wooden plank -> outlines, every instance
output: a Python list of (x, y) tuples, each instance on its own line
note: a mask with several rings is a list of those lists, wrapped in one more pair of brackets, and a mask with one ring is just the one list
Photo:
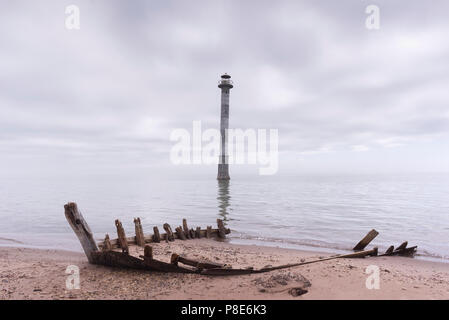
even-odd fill
[(187, 224), (187, 221), (184, 217), (183, 222), (183, 230), (185, 235), (187, 239), (190, 239), (190, 231)]
[(157, 226), (153, 227), (153, 229), (154, 233), (152, 238), (152, 242), (159, 243), (161, 238), (159, 231)]
[(119, 245), (122, 250), (122, 252), (128, 254), (129, 252), (128, 242), (127, 241), (124, 229), (123, 228), (122, 224), (117, 218), (115, 221), (115, 225), (116, 225), (119, 243)]
[(396, 251), (392, 254), (396, 255), (405, 256), (412, 256), (416, 253), (417, 249), (417, 246), (413, 246), (413, 247), (406, 248), (399, 251)]
[(418, 246), (414, 246), (409, 248), (404, 248), (402, 245), (402, 248), (399, 248), (399, 246), (396, 250), (387, 252), (379, 256), (398, 256), (396, 255), (403, 256), (412, 256), (416, 253), (417, 247)]
[(403, 250), (407, 247), (408, 243), (406, 240), (405, 242), (404, 242), (398, 247), (397, 247), (395, 251), (399, 251)]
[(372, 229), (353, 249), (353, 250), (357, 251), (362, 250), (379, 234), (375, 229)]
[(170, 241), (174, 241), (174, 236), (171, 228), (169, 224), (167, 223), (166, 222), (163, 226), (163, 227), (166, 232), (166, 240)]
[(180, 227), (176, 227), (175, 230), (178, 237), (179, 238), (182, 240), (186, 240), (187, 239), (185, 234), (181, 227), (179, 226)]
[(151, 246), (147, 245), (145, 245), (144, 252), (144, 258), (151, 259), (153, 259), (153, 250)]
[[(111, 239), (110, 241), (113, 249), (120, 248), (119, 246), (118, 239)], [(125, 238), (127, 239), (128, 245), (136, 245), (136, 241), (135, 236), (131, 236), (133, 237), (129, 237)], [(145, 235), (145, 243), (150, 243), (154, 242), (153, 239), (153, 235)], [(211, 227), (210, 233), (210, 237), (214, 236), (218, 236), (218, 229), (212, 229)], [(199, 232), (201, 232), (201, 237), (206, 237), (207, 235), (207, 229), (203, 229)], [(161, 235), (160, 233), (160, 239), (161, 241), (166, 239), (167, 238), (167, 234), (166, 233), (162, 233)], [(103, 241), (99, 241), (101, 242), (98, 242), (98, 246), (101, 250), (103, 247)], [(179, 239), (176, 233), (173, 234), (174, 239)], [(231, 231), (228, 229), (225, 230), (227, 234)]]
[(64, 210), (65, 216), (69, 224), (79, 240), (89, 262), (94, 264), (94, 258), (93, 256), (94, 252), (98, 252), (98, 248), (96, 243), (93, 237), (93, 233), (87, 223), (84, 219), (80, 211), (79, 211), (76, 203), (71, 202), (64, 205)]
[(391, 246), (386, 250), (385, 255), (387, 255), (391, 254), (394, 250), (394, 246)]
[(187, 273), (198, 273), (198, 271), (177, 266), (177, 265), (160, 261), (153, 259), (144, 258), (144, 264), (152, 269), (162, 272), (166, 272)]
[(195, 233), (196, 238), (199, 238), (197, 239), (201, 238), (201, 228), (199, 227), (197, 227)]
[(171, 256), (170, 263), (176, 265), (178, 265), (178, 261), (179, 255), (175, 253), (174, 252)]
[(204, 275), (228, 276), (235, 275), (241, 275), (248, 274), (269, 272), (271, 271), (289, 268), (326, 261), (342, 258), (360, 258), (365, 257), (371, 255), (377, 254), (377, 247), (371, 250), (361, 251), (360, 252), (334, 256), (322, 259), (308, 261), (271, 267), (259, 269), (236, 269), (222, 268), (206, 269), (199, 272)]
[(189, 234), (190, 234), (190, 238), (193, 239), (195, 238), (195, 231), (192, 227), (192, 229), (190, 229)]
[(181, 256), (177, 255), (176, 261), (184, 264), (198, 268), (204, 269), (223, 268), (224, 268), (224, 265), (204, 260), (205, 261), (198, 261)]
[(136, 238), (136, 244), (141, 247), (144, 247), (145, 245), (145, 240), (140, 218), (136, 218), (134, 219)]
[(211, 238), (212, 231), (212, 227), (211, 226), (207, 226), (206, 234), (206, 238), (209, 238), (207, 239)]
[(106, 234), (103, 243), (102, 251), (111, 251), (112, 249), (112, 247), (109, 236), (110, 235)]
[(217, 219), (218, 233), (219, 238), (220, 238), (224, 239), (226, 236), (226, 230), (224, 226), (223, 220), (219, 219)]

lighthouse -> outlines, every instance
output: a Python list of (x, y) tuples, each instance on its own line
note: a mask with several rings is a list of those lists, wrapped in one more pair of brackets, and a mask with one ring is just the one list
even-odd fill
[(229, 180), (230, 178), (229, 174), (228, 151), (228, 139), (229, 119), (229, 103), (230, 89), (233, 88), (233, 83), (230, 75), (224, 73), (219, 81), (218, 86), (221, 90), (221, 113), (220, 126), (221, 144), (219, 160), (218, 167), (218, 171), (217, 180)]

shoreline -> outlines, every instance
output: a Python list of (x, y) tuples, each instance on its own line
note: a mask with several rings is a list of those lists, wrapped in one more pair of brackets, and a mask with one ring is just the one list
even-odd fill
[[(53, 234), (28, 235), (21, 239), (16, 239), (16, 236), (12, 234), (0, 234), (0, 248), (15, 248), (70, 251), (73, 252), (84, 253), (77, 239), (71, 234)], [(226, 238), (232, 245), (253, 246), (257, 246), (271, 248), (289, 249), (303, 252), (307, 252), (321, 254), (343, 254), (353, 252), (351, 250), (340, 247), (332, 247), (308, 244), (302, 244), (285, 241), (269, 241), (265, 240), (235, 237), (230, 237)], [(420, 246), (414, 258), (416, 260), (449, 264), (449, 258), (420, 252)], [(55, 235), (58, 235), (58, 245), (48, 245), (46, 239), (50, 237), (56, 238)], [(379, 253), (384, 251), (388, 248), (384, 246), (379, 246)], [(98, 238), (97, 243), (104, 239)], [(372, 247), (377, 245), (370, 244)], [(36, 243), (34, 245), (29, 243)]]
[[(83, 253), (61, 250), (0, 247), (0, 299), (193, 299), (197, 300), (212, 299), (406, 299), (449, 299), (449, 264), (441, 262), (434, 262), (402, 257), (370, 257), (363, 259), (338, 259), (260, 274), (215, 277), (192, 274), (169, 274), (135, 270), (117, 269), (102, 266), (90, 265)], [(233, 267), (251, 267), (260, 268), (266, 266), (297, 262), (330, 255), (322, 252), (318, 252), (262, 246), (235, 244), (204, 239), (153, 244), (155, 258), (168, 262), (171, 253), (184, 254), (188, 257), (232, 264)], [(80, 268), (80, 290), (67, 290), (66, 285), (66, 267), (73, 264)], [(380, 289), (367, 289), (365, 284), (368, 276), (365, 272), (369, 265), (379, 266)], [(288, 291), (293, 288), (302, 288), (308, 291), (305, 295), (294, 297)], [(134, 250), (141, 250), (136, 247), (130, 247)]]

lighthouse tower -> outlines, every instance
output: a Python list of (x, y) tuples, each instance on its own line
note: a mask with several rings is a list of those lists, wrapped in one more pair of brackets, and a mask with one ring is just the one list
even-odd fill
[(221, 149), (219, 159), (217, 180), (229, 180), (230, 178), (229, 174), (228, 153), (228, 134), (227, 132), (229, 128), (229, 101), (230, 89), (233, 88), (233, 83), (229, 74), (222, 75), (220, 80), (218, 86), (221, 90), (221, 118), (220, 123), (221, 145)]

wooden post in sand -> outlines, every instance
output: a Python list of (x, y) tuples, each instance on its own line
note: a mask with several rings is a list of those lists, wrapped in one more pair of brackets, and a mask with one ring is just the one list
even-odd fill
[(145, 242), (143, 229), (142, 227), (140, 218), (135, 218), (134, 220), (135, 228), (136, 240), (136, 244), (141, 247), (143, 247), (145, 246)]
[(163, 226), (163, 227), (166, 232), (166, 240), (170, 241), (174, 241), (174, 236), (171, 228), (169, 224), (167, 223), (166, 222)]
[(103, 242), (103, 246), (102, 251), (111, 251), (112, 249), (112, 247), (108, 233), (107, 235), (106, 233), (105, 238)]
[(186, 219), (183, 219), (183, 230), (185, 235), (187, 239), (188, 239), (192, 238), (190, 236), (190, 231), (188, 227)]
[(224, 239), (226, 236), (226, 230), (224, 226), (223, 220), (219, 219), (217, 219), (218, 230), (218, 234), (219, 238), (220, 238)]
[(395, 251), (401, 251), (405, 249), (406, 249), (406, 248), (408, 244), (408, 242), (407, 241), (403, 242), (399, 247), (397, 247)]
[(152, 242), (159, 243), (161, 238), (158, 228), (156, 226), (154, 227), (153, 228), (154, 233), (152, 238)]
[(153, 259), (153, 251), (151, 246), (147, 245), (144, 248), (144, 258), (151, 259), (149, 260)]
[(176, 228), (175, 229), (176, 233), (179, 239), (184, 240), (186, 240), (186, 236), (184, 232), (180, 226)]
[(207, 226), (206, 233), (206, 238), (209, 238), (207, 239), (211, 238), (212, 228), (211, 226)]
[(386, 250), (385, 255), (389, 255), (389, 254), (393, 253), (394, 249), (394, 246), (391, 246)]
[(78, 210), (76, 203), (71, 202), (64, 206), (66, 219), (77, 236), (90, 263), (95, 263), (94, 252), (98, 252), (98, 248), (93, 237), (93, 235), (88, 225), (84, 219), (82, 215)]
[(199, 238), (197, 239), (201, 238), (201, 228), (199, 227), (197, 227), (195, 232), (196, 238)]
[(115, 221), (115, 225), (116, 225), (119, 243), (120, 247), (122, 250), (122, 252), (128, 254), (129, 252), (128, 242), (127, 241), (124, 229), (120, 220), (116, 219)]
[(359, 251), (364, 249), (379, 233), (374, 229), (372, 229), (353, 249), (355, 251)]

